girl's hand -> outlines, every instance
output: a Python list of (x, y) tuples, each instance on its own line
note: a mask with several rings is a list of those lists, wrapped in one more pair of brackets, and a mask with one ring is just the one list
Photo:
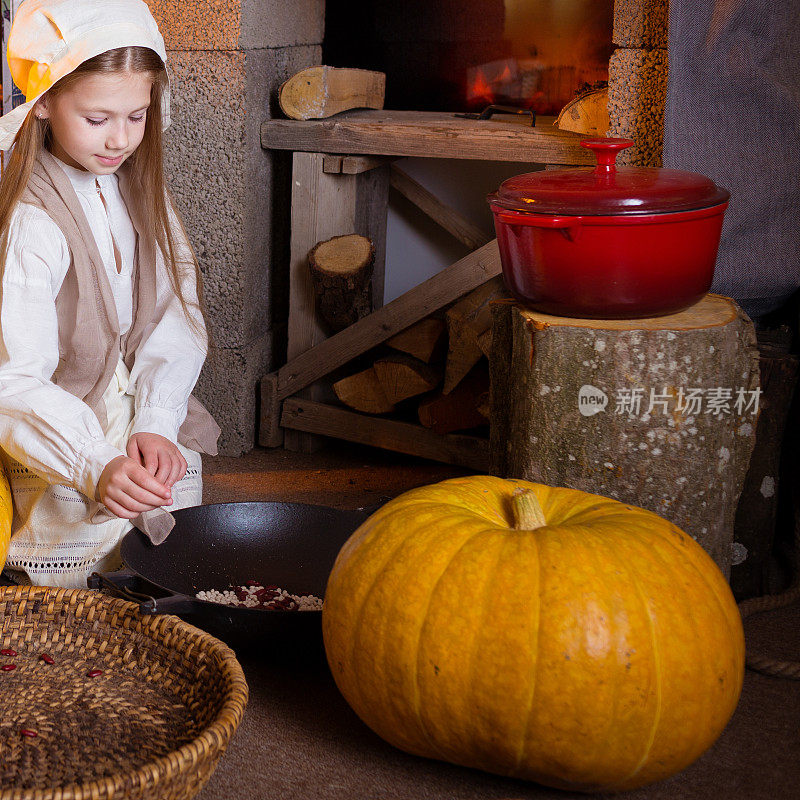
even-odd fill
[(144, 467), (131, 457), (119, 455), (107, 464), (100, 477), (97, 488), (97, 499), (105, 505), (112, 513), (121, 518), (133, 519), (141, 513), (172, 502), (169, 488), (150, 474)]
[(168, 439), (160, 435), (146, 432), (140, 432), (131, 436), (126, 449), (128, 456), (143, 466), (146, 471), (169, 490), (179, 480), (185, 475), (188, 466), (178, 447)]

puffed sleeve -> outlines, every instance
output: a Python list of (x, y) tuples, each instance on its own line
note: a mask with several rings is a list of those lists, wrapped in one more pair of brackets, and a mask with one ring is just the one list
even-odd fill
[(158, 433), (176, 443), (179, 429), (186, 416), (189, 397), (196, 383), (207, 354), (207, 337), (197, 298), (195, 264), (190, 244), (176, 213), (170, 206), (171, 228), (181, 264), (181, 287), (195, 324), (190, 326), (185, 313), (171, 286), (163, 257), (159, 253), (157, 259), (157, 294), (154, 318), (137, 349), (131, 371), (128, 392), (135, 396), (135, 415), (131, 433), (144, 432)]
[(7, 256), (3, 265), (0, 301), (0, 446), (10, 455), (49, 483), (70, 485), (93, 499), (100, 474), (110, 460), (124, 454), (105, 440), (102, 428), (93, 412), (83, 401), (54, 384), (51, 379), (58, 364), (58, 327), (55, 300), (70, 264), (70, 256), (65, 236), (45, 212), (32, 206), (20, 204), (15, 210), (10, 221)]

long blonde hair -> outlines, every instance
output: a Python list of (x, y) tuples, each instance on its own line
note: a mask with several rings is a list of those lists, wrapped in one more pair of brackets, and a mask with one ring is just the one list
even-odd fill
[[(142, 142), (127, 160), (131, 184), (138, 197), (143, 223), (152, 232), (165, 261), (172, 288), (180, 302), (190, 327), (200, 338), (205, 338), (181, 286), (181, 278), (189, 268), (195, 274), (200, 315), (204, 316), (200, 271), (193, 253), (190, 262), (180, 260), (169, 216), (168, 202), (180, 222), (180, 217), (166, 188), (163, 173), (163, 155), (162, 106), (167, 80), (166, 70), (159, 56), (149, 48), (134, 46), (110, 50), (87, 60), (48, 90), (47, 97), (54, 98), (90, 74), (146, 73), (152, 78), (151, 101), (147, 114)], [(52, 133), (47, 119), (40, 119), (30, 112), (17, 133), (10, 156), (5, 159), (0, 187), (0, 279), (6, 258), (10, 220), (29, 180), (41, 149), (50, 147)]]

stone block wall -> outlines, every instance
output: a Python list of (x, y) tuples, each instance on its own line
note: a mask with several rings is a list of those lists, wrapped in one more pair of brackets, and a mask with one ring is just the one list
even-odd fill
[(222, 428), (219, 453), (235, 457), (250, 450), (256, 441), (258, 383), (278, 356), (274, 333), (286, 324), (285, 306), (289, 232), (289, 155), (268, 153), (260, 147), (260, 123), (274, 114), (279, 84), (301, 69), (320, 62), (326, 0), (192, 0), (147, 0), (166, 40), (172, 86), (172, 124), (165, 139), (166, 174), (196, 252), (203, 275), (206, 307), (213, 348), (196, 389), (197, 397), (206, 404)]
[(629, 138), (635, 142), (634, 146), (620, 153), (618, 163), (631, 165), (660, 167), (662, 163), (663, 129), (668, 67), (667, 52), (668, 0), (616, 0), (614, 10), (613, 43), (619, 47), (612, 55), (609, 62), (609, 105), (610, 127), (608, 135)]

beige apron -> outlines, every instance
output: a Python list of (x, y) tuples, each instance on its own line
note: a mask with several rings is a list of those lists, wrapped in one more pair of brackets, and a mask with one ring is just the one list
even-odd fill
[[(71, 588), (86, 588), (86, 579), (94, 571), (108, 571), (120, 567), (119, 544), (123, 536), (133, 527), (131, 521), (114, 517), (110, 521), (92, 522), (108, 516), (99, 512), (105, 508), (69, 486), (49, 484), (0, 450), (0, 455), (11, 485), (14, 508), (13, 532), (5, 570), (15, 582)], [(107, 415), (105, 439), (125, 453), (134, 417), (134, 398), (126, 393), (129, 380), (128, 369), (120, 357), (113, 377), (103, 396)], [(202, 499), (202, 463), (199, 453), (177, 445), (188, 464), (187, 474), (172, 487), (173, 504), (164, 508), (170, 511), (201, 504)]]

